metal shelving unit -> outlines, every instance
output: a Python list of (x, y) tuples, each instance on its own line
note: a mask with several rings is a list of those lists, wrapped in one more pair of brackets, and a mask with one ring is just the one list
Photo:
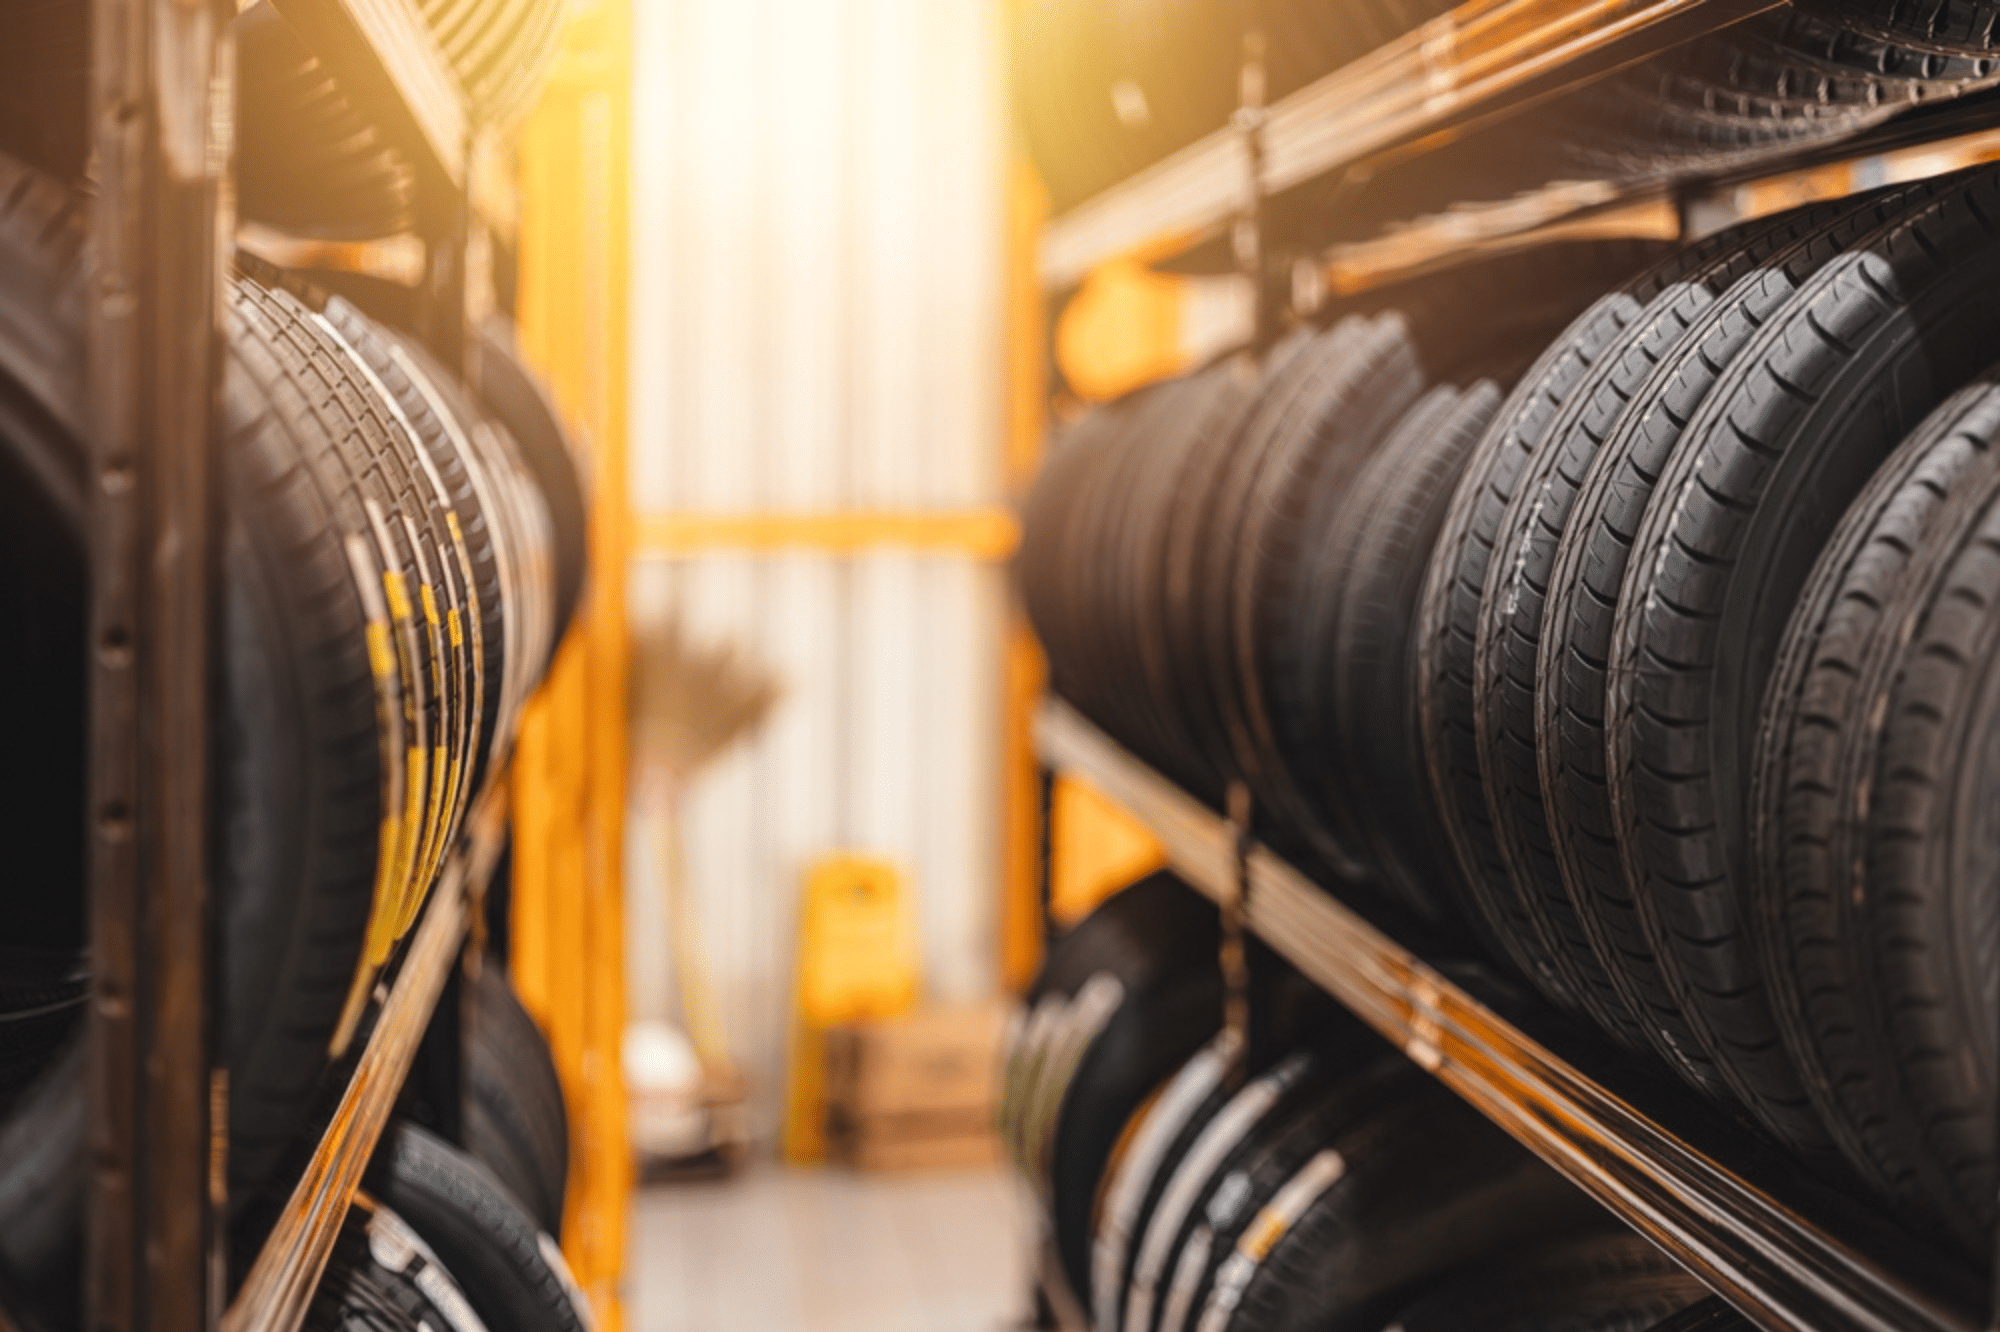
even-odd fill
[[(85, 1221), (85, 1322), (100, 1332), (291, 1332), (300, 1325), (353, 1195), (450, 975), (505, 838), (505, 785), (496, 779), (474, 814), (363, 1023), (367, 1035), (304, 1175), (230, 1306), (224, 1241), (227, 1078), (215, 1055), (216, 944), (208, 849), (210, 649), (216, 631), (211, 467), (219, 381), (222, 297), (235, 231), (230, 183), (233, 103), (230, 0), (76, 0), (92, 6), (92, 113), (98, 166), (91, 232), (96, 274), (89, 307), (91, 650), (89, 895), (93, 960), (87, 1079), (90, 1169)], [(421, 165), (427, 336), (449, 360), (461, 359), (466, 315), (463, 257), (476, 143), (443, 57), (410, 0), (280, 0), (279, 7), (408, 143)]]
[(1949, 1261), (1837, 1189), (1807, 1177), (1723, 1113), (1621, 1058), (1607, 1045), (1461, 959), (1422, 955), (1264, 847), (1252, 846), (1239, 876), (1238, 829), (1120, 748), (1065, 703), (1050, 699), (1036, 718), (1036, 745), (1047, 767), (1083, 778), (1153, 831), (1177, 873), (1224, 908), (1239, 911), (1245, 926), (1466, 1101), (1670, 1254), (1758, 1325), (1779, 1332), (1970, 1332), (1995, 1326), (1986, 1278)]

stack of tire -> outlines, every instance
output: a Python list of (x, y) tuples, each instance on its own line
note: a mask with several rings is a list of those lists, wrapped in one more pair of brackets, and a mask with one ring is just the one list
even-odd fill
[(1393, 1322), (1434, 1331), (1559, 1326), (1598, 1332), (1646, 1328), (1704, 1292), (1643, 1240), (1612, 1230), (1588, 1199), (1294, 976), (1279, 975), (1259, 999), (1260, 1031), (1250, 1042), (1219, 1026), (1215, 911), (1185, 885), (1163, 873), (1126, 888), (1056, 944), (1008, 1039), (1001, 1134), (1043, 1209), (1062, 1281), (1082, 1317), (1103, 1332), (1262, 1332), (1275, 1328), (1376, 1330)]
[[(412, 337), (286, 275), (245, 269), (228, 282), (217, 470), (219, 558), (213, 863), (220, 948), (218, 1053), (229, 1074), (229, 1199), (239, 1278), (316, 1137), (328, 1079), (356, 1049), (357, 1023), (462, 834), (468, 812), (502, 772), (522, 706), (542, 675), (581, 587), (584, 513), (570, 445), (549, 401), (511, 352), (505, 326), (484, 329), (464, 378), (445, 369)], [(92, 281), (84, 196), (12, 160), (0, 158), (0, 538), (6, 550), (0, 592), (13, 635), (1, 676), (19, 703), (5, 724), (9, 798), (0, 809), (16, 868), (0, 899), (0, 1293), (40, 1326), (79, 1325), (81, 1212), (85, 1184), (83, 1007), (89, 990), (84, 763), (88, 751), (86, 489), (99, 473), (86, 454), (85, 312)], [(512, 1002), (503, 992), (474, 1002), (465, 1152), (402, 1128), (387, 1142), (376, 1190), (466, 1282), (488, 1328), (581, 1326), (546, 1232), (559, 1226), (564, 1129), (553, 1070), (518, 1008), (496, 1020), (515, 1068), (496, 1073), (476, 1015)], [(502, 1267), (543, 1290), (542, 1306), (508, 1299), (487, 1312)]]
[[(1997, 826), (1986, 810), (2000, 760), (1994, 432), (2000, 429), (2000, 307), (1985, 297), (2000, 274), (2000, 174), (1983, 168), (1768, 217), (1675, 251), (1588, 305), (1511, 387), (1383, 388), (1364, 319), (1282, 343), (1257, 367), (1223, 366), (1110, 406), (1060, 441), (1030, 505), (1022, 582), (1059, 689), (1142, 756), (1212, 802), (1229, 779), (1248, 783), (1273, 841), (1306, 846), (1335, 890), (1389, 900), (1467, 935), (1557, 1003), (1663, 1063), (1810, 1163), (1841, 1157), (1918, 1225), (1981, 1255), (1993, 1227)], [(1298, 347), (1327, 348), (1322, 374), (1368, 384), (1340, 402), (1306, 464), (1260, 493), (1226, 480), (1257, 439), (1237, 422), (1282, 413)], [(1173, 635), (1218, 581), (1225, 613), (1199, 635)], [(1222, 481), (1193, 486), (1178, 457), (1223, 453)], [(1231, 417), (1197, 408), (1227, 392), (1245, 401)], [(1306, 517), (1274, 529), (1265, 514), (1285, 507)]]

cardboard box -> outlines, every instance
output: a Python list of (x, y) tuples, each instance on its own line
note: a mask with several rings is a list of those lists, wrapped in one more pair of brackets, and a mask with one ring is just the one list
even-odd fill
[(992, 1119), (1005, 1006), (995, 1003), (975, 1006), (926, 1009), (903, 1017), (839, 1026), (826, 1032), (827, 1141), (832, 1158), (870, 1171), (960, 1168), (989, 1164), (999, 1158)]

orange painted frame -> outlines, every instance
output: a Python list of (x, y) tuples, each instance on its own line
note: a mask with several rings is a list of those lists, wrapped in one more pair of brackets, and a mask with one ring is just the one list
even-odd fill
[(588, 446), (590, 579), (584, 602), (545, 682), (524, 716), (514, 766), (513, 977), (525, 1005), (542, 1023), (554, 1051), (571, 1116), (571, 1178), (561, 1241), (575, 1276), (590, 1298), (601, 1332), (622, 1332), (619, 1292), (633, 1179), (620, 1051), (625, 1011), (622, 884), (627, 732), (626, 574), (632, 539), (626, 488), (629, 0), (574, 0), (560, 58), (519, 145), (519, 333), (523, 353), (543, 374), (568, 420)]

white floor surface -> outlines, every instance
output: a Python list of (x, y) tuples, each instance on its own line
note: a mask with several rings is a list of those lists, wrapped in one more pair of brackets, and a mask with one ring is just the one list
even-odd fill
[(761, 1166), (727, 1182), (649, 1188), (637, 1194), (631, 1233), (627, 1312), (629, 1332), (1001, 1332), (1022, 1326), (1028, 1308), (1028, 1218), (1018, 1184), (999, 1170), (899, 1176)]

